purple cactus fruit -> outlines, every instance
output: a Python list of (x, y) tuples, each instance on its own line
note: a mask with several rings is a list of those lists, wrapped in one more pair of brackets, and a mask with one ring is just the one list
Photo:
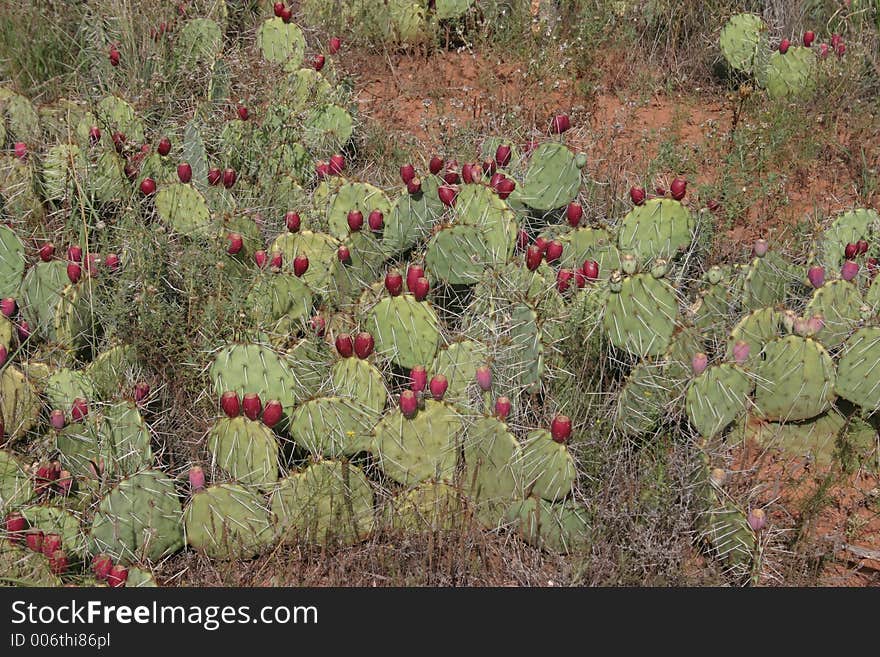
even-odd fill
[(551, 423), (551, 436), (554, 441), (561, 444), (567, 442), (571, 435), (572, 431), (572, 420), (567, 416), (559, 414), (555, 416)]
[(425, 276), (425, 272), (423, 267), (416, 264), (412, 264), (407, 267), (406, 278), (407, 289), (412, 292), (418, 279)]
[(497, 147), (495, 155), (495, 161), (499, 167), (506, 167), (510, 163), (512, 151), (510, 145), (502, 144)]
[(566, 218), (570, 226), (574, 227), (578, 226), (583, 216), (583, 209), (581, 205), (575, 202), (571, 202), (566, 209)]
[(269, 400), (266, 404), (263, 410), (262, 417), (262, 421), (267, 427), (272, 428), (281, 420), (283, 413), (283, 408), (279, 400)]
[(448, 380), (443, 374), (436, 374), (431, 380), (429, 384), (429, 388), (433, 398), (437, 401), (442, 401), (443, 398), (448, 388)]
[(813, 266), (808, 270), (808, 274), (807, 276), (810, 283), (814, 288), (819, 288), (823, 286), (825, 281), (825, 271), (823, 267), (819, 266)]
[(511, 412), (511, 402), (509, 398), (505, 396), (502, 396), (497, 399), (495, 403), (495, 414), (498, 419), (504, 422)]
[(140, 382), (135, 385), (134, 392), (134, 399), (136, 404), (140, 406), (149, 395), (151, 389), (149, 384), (145, 382)]
[(354, 353), (354, 339), (349, 333), (340, 333), (335, 340), (335, 346), (340, 356), (344, 358), (352, 357)]
[(34, 552), (38, 553), (42, 553), (42, 545), (44, 538), (44, 531), (37, 529), (29, 529), (25, 535), (25, 541), (28, 548)]
[(71, 417), (74, 422), (81, 422), (88, 414), (88, 405), (86, 400), (78, 397), (73, 402), (71, 412)]
[(762, 239), (758, 239), (753, 246), (753, 254), (757, 257), (764, 257), (769, 249), (769, 244), (766, 240)]
[(847, 243), (844, 250), (844, 255), (846, 259), (853, 259), (859, 253), (859, 249), (857, 243)]
[(750, 344), (741, 340), (735, 343), (733, 349), (733, 354), (735, 362), (739, 365), (743, 364), (748, 360), (750, 353)]
[(423, 391), (427, 385), (427, 372), (424, 366), (416, 365), (410, 370), (410, 377), (411, 383), (410, 387), (412, 391), (418, 393)]
[(825, 324), (824, 316), (820, 314), (817, 314), (810, 317), (807, 321), (807, 333), (809, 336), (813, 336), (819, 333), (824, 328)]
[(760, 532), (766, 525), (766, 513), (761, 509), (751, 509), (748, 515), (747, 521), (751, 529), (756, 532)]
[[(0, 368), (4, 365), (8, 357), (8, 350), (4, 345), (0, 344)], [(0, 434), (0, 438), (3, 438), (2, 434)]]
[(354, 351), (359, 359), (367, 359), (372, 354), (374, 347), (374, 338), (369, 332), (359, 332), (354, 339)]
[(220, 403), (223, 411), (228, 418), (236, 418), (240, 413), (241, 409), (238, 394), (234, 391), (227, 391), (222, 394)]
[(430, 290), (430, 284), (427, 278), (423, 277), (419, 277), (415, 282), (411, 291), (417, 301), (424, 301), (427, 297)]
[(106, 580), (108, 585), (112, 588), (124, 587), (127, 581), (128, 571), (124, 565), (120, 564), (117, 564), (112, 567), (107, 576)]
[(384, 217), (383, 213), (379, 210), (374, 210), (369, 213), (368, 219), (368, 225), (372, 231), (379, 231), (383, 229), (384, 223)]
[(262, 411), (262, 404), (259, 395), (256, 393), (246, 393), (242, 399), (242, 408), (246, 417), (255, 422), (259, 417)]
[(62, 430), (66, 425), (66, 419), (63, 410), (56, 409), (51, 412), (50, 417), (50, 423), (51, 427), (57, 431)]
[(483, 365), (476, 369), (476, 380), (480, 389), (484, 392), (491, 390), (492, 384), (492, 376), (491, 369), (487, 366)]
[(0, 300), (0, 312), (4, 316), (8, 318), (13, 318), (17, 311), (17, 303), (14, 298), (8, 297)]
[(113, 566), (112, 558), (107, 553), (99, 553), (93, 557), (91, 564), (91, 568), (96, 578), (101, 581), (106, 580), (109, 573)]
[(706, 353), (700, 352), (693, 355), (691, 363), (693, 372), (697, 377), (706, 370), (708, 363), (708, 359)]
[(859, 271), (859, 264), (851, 260), (847, 260), (844, 264), (841, 269), (841, 278), (846, 281), (852, 281), (857, 275)]
[(412, 419), (416, 414), (418, 410), (418, 399), (416, 393), (411, 390), (406, 390), (401, 393), (399, 400), (399, 406), (401, 411), (405, 418)]
[(189, 469), (188, 478), (189, 483), (193, 492), (197, 492), (206, 488), (206, 477), (203, 468), (197, 465), (194, 465)]

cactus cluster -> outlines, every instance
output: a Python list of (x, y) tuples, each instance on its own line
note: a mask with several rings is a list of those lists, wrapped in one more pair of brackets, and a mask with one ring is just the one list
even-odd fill
[[(721, 559), (737, 569), (750, 570), (758, 532), (712, 474), (709, 444), (740, 434), (795, 450), (823, 450), (843, 432), (858, 443), (880, 407), (880, 288), (875, 278), (880, 219), (872, 210), (852, 210), (832, 220), (806, 262), (792, 262), (762, 241), (744, 263), (707, 267), (699, 237), (707, 214), (695, 210), (680, 179), (656, 198), (632, 192), (633, 208), (591, 221), (577, 201), (586, 184), (586, 157), (569, 147), (559, 115), (552, 136), (532, 149), (501, 135), (482, 144), (483, 161), (460, 164), (449, 154), (401, 168), (402, 185), (388, 190), (345, 173), (357, 122), (331, 64), (302, 67), (310, 47), (305, 32), (283, 15), (264, 20), (249, 45), (282, 81), (230, 114), (222, 61), (224, 13), (192, 19), (179, 30), (171, 70), (182, 76), (208, 61), (210, 86), (183, 127), (115, 94), (38, 109), (28, 99), (3, 89), (0, 141), (27, 137), (33, 145), (32, 163), (1, 162), (3, 208), (12, 221), (0, 227), (0, 504), (13, 543), (0, 545), (0, 562), (10, 578), (39, 583), (77, 579), (149, 584), (152, 565), (186, 548), (213, 559), (247, 559), (287, 542), (355, 544), (379, 533), (454, 530), (473, 518), (488, 531), (513, 532), (538, 548), (565, 553), (589, 543), (594, 514), (580, 475), (586, 447), (597, 435), (642, 443), (664, 431), (693, 439), (700, 464), (692, 485), (700, 502), (699, 534)], [(214, 415), (183, 444), (169, 441), (143, 372), (160, 373), (164, 364), (119, 338), (124, 321), (99, 312), (118, 300), (134, 318), (153, 296), (177, 309), (201, 307), (216, 322), (172, 337), (201, 345), (200, 362), (183, 364), (202, 388), (192, 407)], [(469, 14), (474, 2), (340, 3), (345, 16), (361, 16), (407, 42), (434, 21), (446, 26)], [(722, 33), (722, 48), (734, 69), (756, 74), (767, 32), (754, 18), (735, 17)], [(762, 75), (772, 96), (808, 86), (810, 62), (795, 49), (769, 58)], [(61, 541), (44, 564), (22, 549), (18, 525)], [(138, 252), (135, 242), (169, 250), (151, 278), (168, 287), (151, 291), (136, 269), (164, 256)], [(55, 252), (40, 221), (46, 211), (63, 218)], [(197, 277), (179, 276), (179, 254), (205, 258)], [(595, 425), (575, 414), (588, 396)]]

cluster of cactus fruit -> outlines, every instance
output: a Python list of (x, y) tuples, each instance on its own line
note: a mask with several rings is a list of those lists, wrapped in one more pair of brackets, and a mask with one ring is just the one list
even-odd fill
[[(0, 581), (152, 584), (150, 566), (187, 547), (215, 559), (251, 558), (280, 542), (357, 543), (384, 529), (412, 532), (454, 530), (473, 520), (492, 531), (511, 531), (543, 549), (567, 553), (590, 541), (592, 510), (577, 473), (592, 428), (576, 414), (581, 383), (566, 363), (571, 341), (587, 365), (610, 372), (598, 396), (615, 440), (678, 432), (701, 448), (694, 486), (700, 501), (699, 531), (707, 544), (734, 570), (750, 572), (764, 515), (738, 507), (712, 465), (715, 447), (737, 435), (825, 459), (844, 441), (860, 446), (880, 405), (880, 279), (876, 278), (880, 216), (872, 210), (846, 211), (821, 232), (808, 262), (793, 263), (760, 240), (747, 263), (703, 268), (698, 238), (711, 216), (689, 201), (683, 177), (650, 195), (640, 186), (630, 189), (631, 208), (623, 217), (593, 222), (579, 203), (587, 161), (566, 146), (567, 115), (553, 117), (543, 144), (488, 138), (479, 155), (466, 163), (436, 155), (422, 166), (401, 166), (401, 188), (389, 191), (344, 175), (354, 123), (328, 59), (302, 68), (308, 44), (285, 6), (278, 2), (258, 31), (256, 47), (265, 62), (288, 77), (230, 115), (228, 99), (208, 99), (179, 139), (159, 138), (155, 150), (142, 146), (149, 134), (173, 134), (173, 126), (152, 126), (121, 98), (107, 95), (95, 104), (38, 108), (10, 90), (0, 91), (0, 211), (0, 393), (0, 512), (6, 523)], [(235, 287), (243, 321), (233, 339), (219, 334), (201, 366), (216, 418), (193, 453), (177, 454), (152, 431), (150, 423), (160, 412), (136, 352), (95, 316), (95, 304), (118, 293), (118, 274), (141, 256), (121, 243), (99, 256), (99, 224), (155, 226), (164, 235), (217, 256), (222, 289)], [(24, 237), (50, 213), (69, 217), (62, 232), (70, 247), (59, 253), (49, 239)], [(200, 45), (211, 41), (211, 19), (195, 18), (163, 34)], [(202, 125), (219, 121), (219, 142), (205, 144)], [(384, 3), (385, 11), (412, 4)]]
[[(771, 98), (792, 98), (806, 95), (816, 89), (818, 77), (822, 72), (821, 64), (833, 53), (838, 59), (846, 54), (846, 45), (840, 35), (833, 33), (829, 43), (816, 43), (816, 32), (809, 30), (804, 32), (800, 39), (803, 45), (797, 45), (785, 37), (776, 40), (771, 37), (768, 25), (756, 14), (743, 13), (732, 16), (720, 32), (720, 49), (727, 63), (732, 70), (750, 77), (766, 90)], [(771, 40), (776, 45), (771, 48)]]

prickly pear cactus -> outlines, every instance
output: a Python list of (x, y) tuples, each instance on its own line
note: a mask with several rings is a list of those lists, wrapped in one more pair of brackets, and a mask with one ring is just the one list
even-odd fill
[(49, 562), (44, 556), (25, 547), (11, 544), (4, 540), (0, 544), (0, 587), (8, 586), (25, 587), (35, 586), (40, 587), (57, 587), (62, 585), (61, 579), (52, 573)]
[(155, 205), (158, 216), (168, 226), (181, 234), (193, 237), (208, 237), (215, 231), (211, 219), (211, 214), (205, 199), (199, 191), (189, 184), (177, 183), (163, 185), (156, 195), (155, 200)]
[(465, 403), (468, 399), (468, 389), (475, 380), (476, 370), (485, 359), (485, 346), (472, 340), (462, 340), (454, 343), (439, 351), (430, 370), (433, 374), (446, 376), (448, 388), (444, 398), (450, 401)]
[(836, 386), (836, 392), (842, 397), (858, 405), (866, 416), (880, 410), (880, 327), (866, 327), (858, 330), (846, 341), (838, 364)]
[(385, 406), (388, 394), (382, 373), (373, 365), (367, 361), (353, 358), (345, 358), (337, 361), (332, 368), (330, 374), (333, 390), (336, 395), (349, 399), (358, 411), (371, 417), (375, 423)]
[(577, 473), (573, 457), (565, 445), (555, 442), (547, 430), (539, 429), (529, 433), (522, 449), (522, 466), (524, 486), (529, 493), (551, 502), (561, 500), (569, 495), (577, 477)]
[(776, 99), (794, 98), (813, 91), (816, 83), (815, 74), (818, 59), (811, 49), (801, 46), (791, 46), (785, 54), (777, 51), (771, 54), (763, 75), (763, 83), (770, 97)]
[(813, 296), (806, 308), (804, 316), (808, 318), (818, 315), (822, 317), (822, 328), (813, 336), (827, 348), (832, 350), (839, 346), (849, 335), (859, 322), (862, 303), (862, 299), (857, 287), (848, 281), (840, 280), (836, 280), (828, 282), (814, 291)]
[(273, 431), (260, 422), (250, 420), (242, 415), (234, 418), (222, 418), (216, 421), (208, 434), (207, 447), (212, 462), (224, 472), (240, 483), (266, 490), (278, 480), (279, 447)]
[(292, 439), (300, 447), (317, 456), (323, 455), (328, 457), (351, 456), (369, 449), (373, 415), (363, 411), (351, 401), (336, 397), (325, 397), (310, 400), (297, 407), (291, 416), (289, 431)]
[(409, 294), (384, 298), (371, 309), (366, 318), (366, 331), (374, 336), (376, 352), (400, 366), (408, 369), (418, 365), (424, 365), (432, 362), (440, 341), (440, 325), (436, 314), (427, 302), (417, 302), (413, 296)]
[(669, 401), (670, 391), (662, 369), (662, 365), (651, 361), (643, 361), (633, 368), (619, 393), (615, 410), (615, 423), (625, 435), (635, 437), (648, 433), (657, 426)]
[(820, 264), (830, 271), (839, 271), (845, 260), (844, 252), (847, 244), (855, 243), (861, 240), (872, 241), (876, 235), (880, 235), (880, 215), (874, 209), (857, 209), (841, 213), (830, 225), (822, 231), (820, 239)]
[(464, 458), (466, 466), (462, 476), (463, 486), (476, 510), (477, 517), (489, 528), (495, 528), (504, 516), (504, 510), (509, 503), (523, 495), (523, 450), (506, 425), (495, 418), (487, 417), (478, 420), (468, 429), (464, 447)]
[(599, 278), (603, 280), (607, 279), (613, 271), (620, 269), (620, 253), (611, 234), (606, 230), (602, 228), (582, 227), (560, 235), (559, 240), (564, 246), (561, 262), (561, 266), (569, 268), (580, 268), (586, 260), (592, 260), (598, 263), (599, 269)]
[(288, 416), (304, 391), (299, 377), (289, 361), (269, 347), (257, 344), (237, 344), (225, 347), (216, 355), (210, 369), (210, 376), (214, 383), (214, 390), (218, 399), (225, 391), (236, 391), (240, 397), (250, 392), (257, 393), (261, 399), (267, 401), (273, 399), (279, 400)]
[(370, 451), (376, 456), (379, 465), (388, 476), (402, 484), (411, 486), (430, 478), (451, 479), (457, 463), (458, 445), (458, 436), (462, 429), (462, 417), (450, 404), (427, 399), (424, 410), (419, 410), (413, 419), (407, 419), (397, 407), (386, 415), (375, 428)]
[(809, 419), (827, 410), (835, 398), (836, 375), (833, 361), (824, 347), (813, 339), (791, 335), (772, 341), (765, 346), (762, 360), (757, 364), (755, 373), (756, 381), (755, 404), (760, 415), (767, 420), (786, 421), (796, 421)]
[(528, 542), (536, 547), (563, 554), (574, 552), (581, 548), (589, 541), (590, 535), (589, 513), (586, 509), (571, 502), (553, 503), (532, 496), (523, 501), (514, 502), (508, 509), (506, 517), (512, 528)]
[(391, 203), (382, 191), (376, 187), (367, 183), (348, 182), (342, 185), (334, 196), (329, 208), (327, 218), (330, 234), (339, 239), (344, 239), (351, 233), (347, 220), (349, 212), (356, 210), (361, 212), (365, 220), (373, 210), (382, 211), (384, 217), (388, 217), (391, 213)]
[(649, 274), (636, 274), (619, 280), (619, 289), (615, 290), (614, 281), (607, 301), (603, 323), (606, 334), (611, 342), (617, 347), (638, 356), (660, 356), (666, 351), (673, 335), (678, 314), (678, 304), (674, 291), (666, 281), (655, 278)]
[(688, 418), (696, 430), (705, 438), (711, 438), (724, 429), (748, 408), (749, 399), (753, 386), (752, 381), (738, 366), (730, 364), (722, 364), (710, 368), (693, 380), (687, 391), (686, 404)]
[(100, 501), (90, 531), (91, 548), (93, 553), (105, 552), (126, 563), (156, 561), (183, 548), (183, 536), (181, 530), (181, 506), (173, 483), (162, 471), (146, 470), (120, 482), (111, 492)]
[(283, 480), (272, 496), (271, 507), (279, 540), (301, 541), (322, 545), (335, 542), (351, 545), (367, 538), (373, 526), (373, 493), (369, 482), (361, 469), (346, 462), (323, 461), (313, 464), (301, 472), (292, 474)]
[(183, 522), (186, 541), (188, 545), (212, 558), (224, 560), (251, 558), (260, 552), (272, 539), (274, 534), (270, 514), (262, 497), (256, 493), (239, 485), (230, 483), (215, 485), (195, 493), (183, 513)]
[(33, 427), (37, 420), (40, 408), (39, 399), (35, 391), (25, 376), (17, 369), (8, 364), (0, 370), (0, 422), (8, 439), (14, 441), (22, 437)]
[(285, 64), (298, 68), (302, 62), (305, 49), (305, 40), (301, 29), (293, 23), (286, 23), (278, 16), (265, 21), (260, 27), (257, 36), (257, 45), (264, 60), (278, 64)]
[(734, 346), (739, 342), (743, 342), (748, 345), (749, 351), (746, 363), (750, 366), (754, 366), (760, 358), (761, 353), (766, 345), (778, 337), (781, 325), (781, 313), (773, 307), (756, 310), (745, 316), (735, 325), (729, 336), (727, 350), (725, 358), (733, 361)]
[(618, 246), (622, 254), (631, 253), (644, 268), (657, 258), (671, 259), (690, 246), (694, 238), (695, 222), (689, 210), (677, 200), (663, 198), (647, 200), (643, 205), (634, 207), (624, 218), (618, 236)]
[(544, 212), (563, 207), (569, 203), (576, 197), (581, 181), (577, 158), (565, 145), (554, 142), (548, 142), (539, 146), (531, 155), (530, 162), (517, 198), (531, 208)]
[(758, 15), (744, 13), (733, 16), (722, 29), (720, 37), (720, 48), (730, 67), (747, 74), (753, 74), (759, 51), (766, 48), (768, 27)]
[(25, 271), (24, 247), (12, 228), (0, 224), (0, 298), (17, 297), (19, 286)]
[(33, 495), (32, 484), (28, 475), (19, 459), (11, 452), (0, 449), (0, 514), (5, 518), (6, 513), (12, 509), (19, 507), (28, 502)]

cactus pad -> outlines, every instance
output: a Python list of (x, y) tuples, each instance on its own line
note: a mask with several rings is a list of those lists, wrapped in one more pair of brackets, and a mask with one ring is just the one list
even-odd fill
[(745, 364), (752, 366), (756, 364), (766, 344), (779, 337), (781, 322), (781, 313), (773, 307), (756, 310), (743, 317), (732, 330), (729, 337), (725, 359), (733, 360), (733, 349), (735, 344), (741, 341), (749, 344), (749, 356)]
[(424, 410), (419, 411), (412, 419), (406, 419), (398, 408), (388, 413), (375, 428), (371, 451), (377, 458), (380, 466), (386, 475), (403, 484), (410, 486), (431, 478), (452, 478), (457, 461), (457, 439), (462, 427), (462, 418), (452, 405), (427, 399)]
[(0, 298), (17, 297), (19, 288), (25, 268), (24, 251), (23, 245), (13, 230), (8, 226), (0, 225)]
[(271, 541), (273, 534), (270, 515), (261, 496), (236, 484), (221, 484), (212, 486), (195, 494), (183, 513), (186, 542), (196, 550), (216, 559), (246, 559), (254, 556)]
[(508, 508), (506, 516), (512, 527), (518, 533), (529, 543), (540, 548), (564, 554), (573, 552), (584, 546), (590, 536), (589, 514), (585, 508), (570, 502), (552, 504), (546, 500), (530, 497), (525, 500), (515, 502)]
[(663, 198), (647, 200), (643, 205), (634, 207), (624, 218), (618, 236), (618, 246), (622, 254), (632, 253), (643, 266), (658, 258), (671, 259), (690, 246), (694, 237), (695, 223), (689, 210), (677, 200)]
[(721, 32), (720, 39), (721, 50), (728, 64), (734, 69), (747, 74), (753, 74), (759, 50), (766, 47), (768, 27), (758, 15), (744, 13), (735, 15), (727, 22)]
[(815, 74), (817, 62), (816, 56), (810, 48), (799, 46), (791, 46), (785, 54), (777, 51), (771, 54), (763, 74), (763, 83), (770, 97), (776, 99), (790, 99), (811, 92), (815, 87)]
[(26, 378), (20, 371), (8, 364), (0, 370), (0, 422), (3, 426), (6, 438), (10, 440), (16, 440), (22, 437), (36, 422), (40, 408), (39, 398)]
[(367, 316), (365, 330), (374, 336), (376, 352), (402, 367), (411, 368), (417, 365), (424, 365), (432, 362), (440, 342), (439, 321), (434, 311), (428, 303), (415, 301), (415, 298), (408, 294), (395, 297), (386, 297), (374, 306)]
[(372, 415), (363, 411), (351, 401), (336, 397), (325, 397), (311, 400), (300, 405), (291, 416), (289, 430), (291, 437), (297, 445), (313, 454), (334, 457), (343, 455), (351, 456), (369, 448)]
[(705, 438), (711, 438), (724, 429), (747, 409), (753, 385), (751, 379), (738, 367), (728, 363), (711, 367), (693, 380), (687, 391), (686, 406), (689, 419), (694, 428)]
[(577, 476), (574, 460), (566, 446), (553, 440), (549, 431), (540, 429), (529, 433), (522, 449), (522, 466), (524, 487), (532, 494), (551, 502), (561, 500), (570, 494)]
[(604, 228), (595, 228), (585, 227), (566, 232), (558, 240), (564, 244), (563, 254), (561, 260), (561, 266), (576, 269), (582, 267), (585, 260), (595, 260), (599, 266), (599, 279), (607, 279), (611, 272), (620, 268), (620, 254), (612, 236)]
[(167, 225), (181, 234), (193, 237), (209, 237), (213, 231), (213, 225), (211, 219), (211, 214), (205, 199), (199, 191), (189, 184), (174, 183), (169, 185), (163, 185), (156, 195), (155, 200), (155, 207), (160, 219)]
[(668, 347), (675, 329), (675, 319), (678, 314), (678, 303), (674, 292), (667, 282), (661, 279), (656, 279), (648, 274), (638, 274), (623, 279), (619, 292), (612, 292), (608, 298), (603, 324), (610, 341), (617, 347), (639, 356), (658, 356), (663, 354)]
[(209, 432), (207, 446), (212, 462), (238, 482), (250, 486), (266, 489), (278, 480), (279, 447), (274, 432), (261, 422), (250, 420), (242, 415), (234, 418), (222, 418), (217, 420)]
[(258, 31), (257, 42), (262, 58), (273, 63), (283, 63), (287, 65), (298, 67), (301, 63), (305, 50), (305, 40), (301, 29), (293, 23), (285, 23), (280, 17), (275, 17), (263, 22)]
[(755, 403), (761, 416), (769, 420), (796, 421), (809, 419), (827, 410), (835, 398), (834, 392), (836, 377), (832, 359), (822, 345), (811, 339), (790, 335), (770, 342), (764, 347), (763, 358), (756, 368), (756, 384)]
[(499, 507), (507, 506), (511, 500), (521, 497), (523, 490), (523, 452), (519, 444), (503, 422), (491, 417), (478, 419), (468, 430), (464, 448), (464, 457), (466, 466), (462, 476), (463, 485), (470, 498), (477, 508), (477, 515), (488, 527), (493, 528), (503, 516), (503, 511), (499, 511)]
[(382, 374), (378, 369), (367, 361), (355, 358), (346, 358), (336, 361), (331, 370), (331, 377), (334, 394), (350, 399), (353, 405), (359, 410), (377, 419), (384, 408), (388, 394)]
[(214, 390), (218, 399), (225, 391), (236, 391), (240, 397), (249, 392), (257, 393), (262, 400), (278, 399), (288, 416), (300, 397), (302, 385), (298, 376), (289, 362), (268, 347), (256, 344), (228, 345), (218, 353), (210, 367), (210, 375), (214, 383)]
[(33, 495), (32, 484), (29, 476), (25, 471), (22, 465), (14, 454), (8, 451), (0, 450), (0, 516), (5, 517), (8, 512), (28, 502)]
[(850, 282), (842, 280), (832, 280), (814, 291), (813, 296), (804, 313), (804, 317), (809, 318), (816, 315), (821, 315), (824, 321), (822, 329), (813, 337), (829, 349), (834, 349), (845, 340), (860, 321), (860, 311), (862, 304), (862, 299), (857, 287)]
[(563, 207), (576, 197), (581, 181), (580, 172), (575, 155), (564, 145), (556, 142), (548, 142), (539, 146), (531, 155), (529, 166), (522, 184), (518, 198), (531, 208), (540, 211), (548, 211)]
[(120, 482), (100, 503), (92, 524), (90, 535), (93, 553), (105, 552), (126, 563), (146, 561), (156, 561), (175, 552), (183, 546), (183, 537), (181, 531), (181, 508), (173, 482), (162, 472), (146, 470)]
[(856, 331), (845, 343), (838, 364), (836, 391), (840, 396), (860, 406), (866, 416), (880, 410), (880, 327), (865, 327)]
[(366, 538), (370, 533), (373, 522), (373, 493), (369, 482), (360, 468), (344, 462), (324, 461), (310, 465), (304, 472), (292, 474), (282, 481), (272, 497), (271, 508), (275, 518), (278, 536), (283, 540), (288, 539), (322, 545), (334, 542), (353, 544)]

